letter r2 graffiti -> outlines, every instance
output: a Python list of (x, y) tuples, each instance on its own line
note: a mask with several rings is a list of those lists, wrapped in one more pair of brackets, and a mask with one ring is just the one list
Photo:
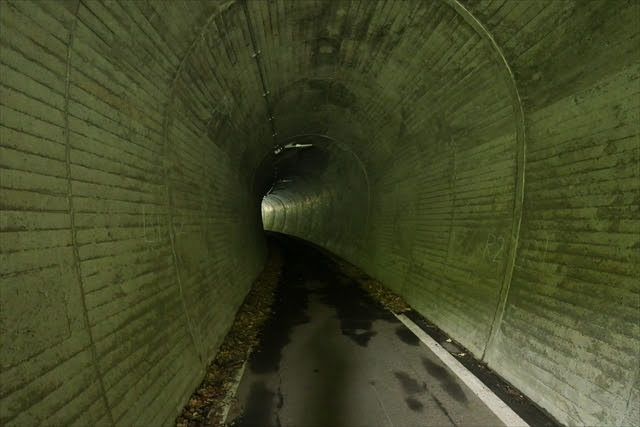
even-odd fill
[[(547, 233), (542, 233), (541, 238), (535, 239), (525, 239), (521, 238), (517, 240), (518, 246), (516, 253), (517, 259), (516, 258), (515, 268), (535, 268), (535, 264), (545, 262), (549, 246), (549, 239)], [(490, 264), (496, 264), (496, 268), (512, 248), (509, 246), (516, 242), (515, 236), (511, 236), (506, 239), (501, 235), (489, 234), (482, 253), (483, 259)]]

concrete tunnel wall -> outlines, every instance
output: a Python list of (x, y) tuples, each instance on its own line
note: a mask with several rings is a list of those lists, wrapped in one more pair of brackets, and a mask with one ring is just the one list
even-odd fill
[[(0, 424), (170, 424), (199, 381), (266, 256), (260, 220), (260, 197), (269, 185), (270, 160), (281, 166), (279, 180), (263, 202), (264, 226), (311, 240), (343, 256), (402, 295), (416, 308), (562, 422), (569, 424), (630, 424), (639, 418), (640, 386), (638, 378), (640, 291), (633, 277), (640, 273), (638, 134), (639, 4), (634, 1), (428, 1), (392, 2), (255, 1), (183, 2), (0, 1), (0, 115), (2, 210)], [(324, 169), (303, 168), (309, 153), (327, 160)], [(314, 145), (273, 155), (274, 148), (289, 142)]]

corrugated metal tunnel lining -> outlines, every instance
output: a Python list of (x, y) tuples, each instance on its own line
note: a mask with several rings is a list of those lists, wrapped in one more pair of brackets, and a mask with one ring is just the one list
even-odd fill
[[(265, 249), (260, 218), (260, 197), (271, 186), (270, 159), (293, 157), (287, 175), (268, 193), (263, 206), (264, 226), (317, 242), (376, 277), (565, 424), (630, 424), (638, 421), (640, 386), (638, 378), (640, 292), (633, 278), (639, 276), (638, 161), (639, 2), (631, 1), (347, 1), (276, 1), (104, 2), (72, 1), (0, 3), (1, 54), (2, 238), (0, 417), (1, 424), (169, 424), (202, 377), (247, 290), (263, 265)], [(323, 170), (303, 168), (305, 153), (316, 151), (328, 160)], [(287, 148), (274, 155), (285, 144), (313, 144), (312, 148)]]

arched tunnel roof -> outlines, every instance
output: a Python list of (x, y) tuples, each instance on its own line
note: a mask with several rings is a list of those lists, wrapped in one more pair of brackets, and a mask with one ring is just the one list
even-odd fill
[(202, 377), (244, 296), (265, 263), (264, 227), (307, 239), (345, 258), (385, 284), (561, 422), (588, 425), (633, 423), (638, 415), (639, 295), (638, 164), (639, 2), (631, 1), (414, 0), (410, 1), (171, 1), (106, 2), (65, 0), (57, 2), (7, 1), (0, 3), (1, 61), (0, 132), (2, 151), (2, 328), (0, 424), (169, 423)]

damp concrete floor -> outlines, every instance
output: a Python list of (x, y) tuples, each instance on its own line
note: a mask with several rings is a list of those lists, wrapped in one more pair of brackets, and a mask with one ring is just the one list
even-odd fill
[(227, 418), (227, 424), (233, 426), (461, 426), (468, 425), (499, 426), (503, 424), (418, 338), (389, 312), (372, 299), (349, 277), (342, 273), (330, 259), (314, 249), (290, 241), (284, 245), (285, 266), (277, 293), (274, 313), (263, 329), (260, 342), (249, 359)]

